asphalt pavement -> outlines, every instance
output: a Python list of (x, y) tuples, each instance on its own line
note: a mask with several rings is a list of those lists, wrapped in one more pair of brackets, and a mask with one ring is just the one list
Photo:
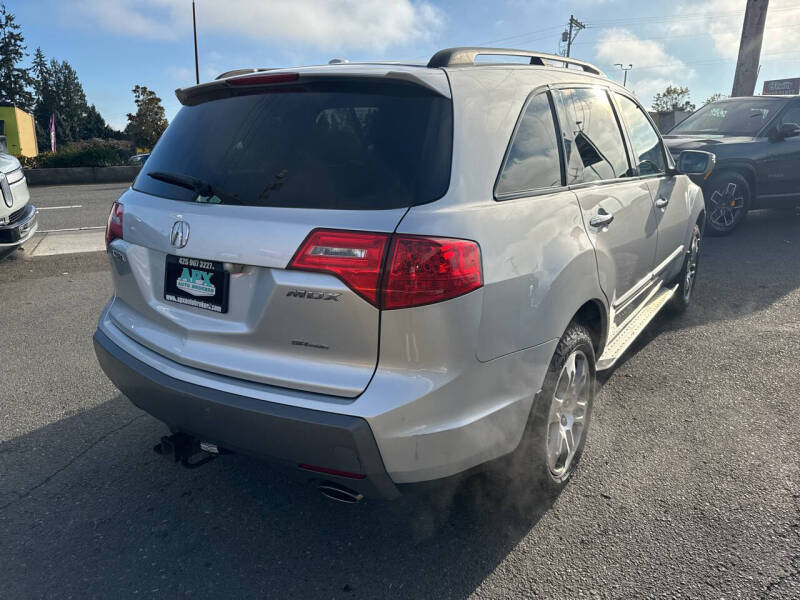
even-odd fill
[(38, 218), (40, 231), (59, 231), (67, 229), (75, 229), (104, 228), (106, 223), (111, 204), (115, 200), (129, 187), (129, 183), (110, 183), (64, 186), (43, 186), (31, 187), (31, 201), (39, 211)]
[[(3, 309), (0, 362), (0, 598), (178, 597), (351, 598), (400, 598), (621, 597), (800, 598), (800, 367), (800, 218), (791, 213), (753, 213), (739, 231), (725, 239), (705, 239), (694, 305), (677, 320), (660, 315), (614, 371), (603, 377), (585, 454), (576, 477), (552, 505), (523, 489), (497, 488), (479, 477), (454, 490), (419, 493), (395, 501), (342, 505), (323, 499), (312, 487), (254, 459), (227, 455), (197, 470), (183, 470), (153, 453), (152, 447), (166, 429), (123, 398), (99, 371), (90, 338), (112, 287), (103, 252), (30, 258), (19, 252), (0, 263), (0, 305)], [(46, 200), (63, 203), (64, 189)], [(71, 202), (88, 204), (88, 192)]]

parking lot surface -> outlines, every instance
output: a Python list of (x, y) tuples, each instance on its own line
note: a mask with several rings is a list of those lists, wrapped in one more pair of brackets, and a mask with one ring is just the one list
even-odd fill
[[(496, 488), (479, 477), (454, 490), (418, 493), (390, 503), (370, 502), (349, 506), (326, 501), (310, 486), (254, 459), (227, 455), (197, 470), (180, 469), (151, 451), (166, 428), (131, 405), (106, 379), (95, 362), (91, 339), (97, 317), (112, 291), (104, 253), (27, 258), (20, 252), (0, 263), (0, 306), (4, 306), (0, 416), (0, 598), (173, 597), (362, 598), (651, 597), (800, 598), (800, 367), (800, 218), (789, 212), (758, 212), (731, 237), (705, 240), (694, 304), (682, 318), (659, 317), (613, 371), (603, 376), (584, 458), (574, 480), (551, 506), (530, 490)], [(117, 190), (102, 197), (103, 218)], [(65, 191), (63, 203), (82, 204)], [(75, 223), (94, 223), (92, 213)]]

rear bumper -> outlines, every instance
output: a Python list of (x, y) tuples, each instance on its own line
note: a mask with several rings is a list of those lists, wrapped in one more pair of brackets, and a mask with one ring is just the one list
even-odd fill
[(5, 225), (0, 225), (0, 247), (16, 246), (25, 242), (29, 239), (36, 233), (38, 226), (35, 207), (29, 203), (22, 210), (12, 214), (13, 221)]
[(309, 476), (334, 481), (371, 497), (394, 498), (400, 494), (386, 471), (369, 424), (362, 418), (269, 402), (201, 386), (170, 377), (132, 356), (99, 330), (94, 333), (94, 346), (100, 365), (114, 384), (137, 406), (168, 425), (173, 431), (180, 431), (237, 452), (276, 461), (296, 470), (302, 463), (361, 475), (362, 479), (309, 472)]

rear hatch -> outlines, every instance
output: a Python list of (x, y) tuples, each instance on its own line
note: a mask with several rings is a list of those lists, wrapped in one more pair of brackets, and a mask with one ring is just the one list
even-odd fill
[(385, 78), (316, 78), (304, 75), (270, 79), (254, 76), (251, 83), (221, 82), (183, 96), (184, 105), (162, 137), (132, 187), (121, 197), (122, 237), (110, 243), (116, 294), (108, 315), (115, 326), (145, 346), (180, 363), (227, 376), (289, 388), (355, 398), (367, 386), (377, 363), (380, 312), (364, 290), (356, 291), (332, 274), (286, 268), (304, 241), (317, 229), (392, 232), (410, 206), (435, 200), (448, 190), (452, 145), (452, 103), (444, 94), (409, 80)]

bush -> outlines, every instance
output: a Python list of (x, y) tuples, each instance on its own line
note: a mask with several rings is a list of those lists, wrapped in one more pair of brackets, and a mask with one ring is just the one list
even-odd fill
[(132, 153), (129, 143), (112, 140), (88, 140), (88, 141), (71, 144), (55, 153), (44, 152), (35, 157), (22, 159), (23, 165), (27, 168), (53, 168), (76, 167), (102, 167), (126, 165), (128, 160)]

